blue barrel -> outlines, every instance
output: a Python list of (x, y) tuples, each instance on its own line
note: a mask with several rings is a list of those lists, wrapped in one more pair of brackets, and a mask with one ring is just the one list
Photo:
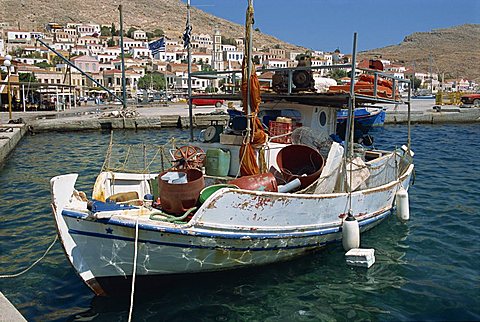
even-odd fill
[(214, 148), (216, 149), (211, 149), (207, 150), (206, 155), (205, 167), (205, 171), (207, 175), (223, 177), (228, 175), (230, 166), (230, 151), (218, 148)]

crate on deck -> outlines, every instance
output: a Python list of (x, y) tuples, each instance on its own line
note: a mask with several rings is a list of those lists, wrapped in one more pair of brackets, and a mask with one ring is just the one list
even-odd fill
[[(301, 124), (297, 123), (295, 124), (291, 122), (290, 122), (269, 121), (269, 129), (270, 137), (274, 137), (285, 134), (291, 133), (296, 128), (301, 126)], [(291, 134), (271, 139), (271, 142), (290, 144), (291, 142)]]

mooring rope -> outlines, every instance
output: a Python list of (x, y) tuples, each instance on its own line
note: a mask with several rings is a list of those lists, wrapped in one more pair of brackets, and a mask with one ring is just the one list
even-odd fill
[(132, 284), (131, 289), (130, 306), (129, 313), (128, 322), (131, 322), (133, 310), (134, 298), (135, 283), (136, 273), (137, 264), (138, 248), (138, 236), (139, 232), (138, 223), (138, 218), (136, 220), (135, 229), (135, 233), (134, 254), (133, 270), (132, 275)]
[(53, 246), (57, 240), (58, 239), (58, 235), (56, 234), (54, 239), (43, 255), (27, 268), (18, 273), (13, 274), (9, 275), (10, 274), (4, 275), (0, 275), (0, 278), (14, 278), (20, 276), (28, 271), (32, 268), (38, 263), (46, 256)]

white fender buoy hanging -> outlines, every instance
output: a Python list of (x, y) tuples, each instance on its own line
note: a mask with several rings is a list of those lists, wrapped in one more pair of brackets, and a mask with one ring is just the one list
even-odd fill
[(359, 248), (360, 244), (360, 233), (358, 221), (356, 219), (350, 212), (347, 217), (344, 221), (342, 227), (342, 243), (345, 251), (349, 251), (351, 249), (355, 248)]
[(396, 207), (397, 217), (402, 220), (406, 221), (409, 220), (409, 199), (407, 190), (406, 190), (402, 185), (398, 191), (397, 190), (396, 197)]

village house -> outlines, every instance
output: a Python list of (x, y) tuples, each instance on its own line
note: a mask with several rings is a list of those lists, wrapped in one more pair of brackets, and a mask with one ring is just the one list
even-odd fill
[(101, 42), (99, 38), (98, 37), (86, 36), (82, 36), (77, 39), (77, 44), (82, 46), (86, 46), (88, 44), (100, 44)]
[(287, 60), (285, 59), (277, 59), (274, 58), (266, 60), (263, 63), (266, 69), (267, 68), (286, 68), (287, 66)]
[[(96, 35), (100, 35), (101, 31), (101, 29), (100, 25), (96, 24), (77, 24), (76, 27), (77, 33), (79, 37), (92, 36), (96, 34)], [(68, 28), (72, 27), (74, 26), (68, 25), (67, 26)]]
[[(114, 69), (112, 70), (108, 70), (103, 72), (103, 84), (109, 88), (117, 95), (121, 95), (122, 91), (122, 71), (118, 69)], [(125, 70), (125, 75), (127, 95), (132, 98), (133, 93), (136, 93), (138, 81), (141, 77), (141, 75), (133, 71), (129, 70)]]
[(80, 69), (85, 72), (90, 73), (97, 73), (100, 71), (99, 66), (99, 62), (95, 57), (89, 56), (78, 56), (71, 58), (71, 62)]
[(134, 40), (145, 41), (147, 41), (148, 40), (146, 32), (143, 30), (139, 29), (132, 32), (132, 36)]
[(19, 30), (8, 30), (4, 31), (6, 42), (9, 44), (25, 44), (30, 43), (31, 38), (31, 34), (29, 31)]

